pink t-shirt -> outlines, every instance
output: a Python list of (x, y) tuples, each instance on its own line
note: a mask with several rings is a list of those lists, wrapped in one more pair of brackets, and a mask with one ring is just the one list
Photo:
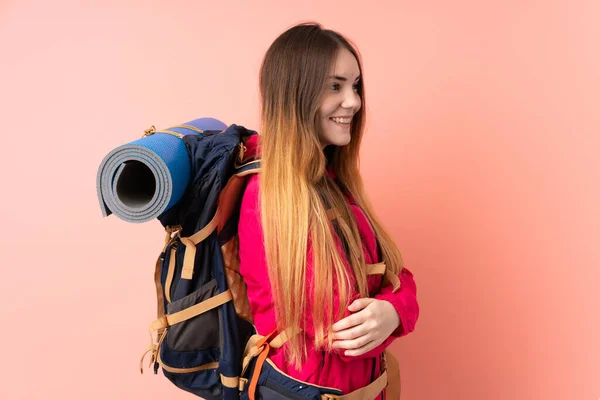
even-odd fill
[[(296, 379), (316, 385), (339, 389), (346, 394), (365, 386), (371, 382), (372, 374), (375, 370), (375, 378), (379, 376), (379, 356), (395, 339), (413, 331), (419, 314), (419, 309), (416, 297), (416, 288), (412, 273), (404, 267), (399, 276), (402, 287), (393, 294), (391, 284), (380, 288), (382, 277), (378, 275), (368, 276), (368, 283), (370, 297), (389, 301), (397, 310), (400, 320), (400, 326), (381, 345), (365, 354), (355, 357), (344, 356), (341, 349), (328, 352), (322, 349), (315, 349), (311, 340), (314, 334), (311, 315), (306, 315), (303, 335), (307, 338), (308, 357), (299, 371), (287, 364), (284, 357), (285, 346), (281, 349), (271, 351), (270, 358), (279, 369)], [(268, 334), (276, 328), (274, 306), (265, 255), (260, 217), (260, 205), (258, 201), (260, 174), (251, 176), (244, 194), (240, 210), (239, 237), (240, 272), (247, 285), (247, 291), (255, 326), (259, 334), (264, 335)], [(363, 248), (367, 265), (379, 262), (375, 235), (368, 221), (360, 208), (353, 203), (352, 198), (348, 196), (348, 201), (355, 216), (363, 241)], [(311, 252), (309, 247), (307, 269), (307, 276), (312, 276), (312, 261)], [(345, 260), (340, 239), (336, 236), (338, 248)], [(359, 297), (359, 293), (353, 293), (347, 306)], [(307, 310), (312, 310), (311, 298), (307, 295)], [(311, 288), (311, 282), (307, 281), (307, 288)], [(333, 171), (326, 171), (333, 177)], [(339, 304), (334, 303), (334, 311)], [(347, 310), (345, 316), (351, 314)], [(346, 260), (347, 267), (351, 268)]]

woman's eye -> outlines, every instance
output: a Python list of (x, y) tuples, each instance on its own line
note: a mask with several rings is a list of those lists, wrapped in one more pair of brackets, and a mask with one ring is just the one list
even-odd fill
[[(336, 91), (340, 89), (340, 84), (336, 83), (330, 86), (331, 90)], [(353, 86), (353, 90), (357, 91), (359, 88), (359, 84), (354, 84)]]

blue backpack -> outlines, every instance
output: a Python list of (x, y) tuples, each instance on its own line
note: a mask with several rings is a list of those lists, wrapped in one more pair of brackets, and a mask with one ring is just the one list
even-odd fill
[(150, 325), (150, 345), (140, 361), (142, 374), (144, 358), (150, 352), (150, 364), (156, 374), (161, 366), (165, 376), (178, 387), (209, 400), (226, 399), (239, 399), (240, 390), (239, 386), (244, 348), (255, 331), (246, 293), (246, 286), (239, 274), (238, 239), (237, 230), (241, 200), (249, 176), (259, 171), (260, 162), (249, 151), (246, 155), (246, 144), (258, 140), (257, 132), (233, 124), (223, 131), (205, 130), (200, 135), (192, 134), (180, 137), (189, 152), (191, 167), (191, 180), (180, 201), (157, 217), (167, 232), (164, 246), (157, 260), (154, 277), (157, 296), (157, 319)]

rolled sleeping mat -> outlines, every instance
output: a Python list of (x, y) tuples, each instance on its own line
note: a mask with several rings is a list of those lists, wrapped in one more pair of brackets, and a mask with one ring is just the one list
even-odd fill
[(228, 127), (221, 121), (211, 118), (201, 118), (161, 131), (155, 131), (153, 127), (148, 130), (142, 138), (118, 147), (107, 154), (101, 163), (97, 175), (97, 191), (102, 215), (106, 217), (113, 213), (122, 220), (133, 223), (142, 223), (154, 219), (173, 206), (181, 199), (191, 178), (191, 167), (188, 151), (182, 137), (190, 134), (199, 135), (205, 130), (223, 130)]

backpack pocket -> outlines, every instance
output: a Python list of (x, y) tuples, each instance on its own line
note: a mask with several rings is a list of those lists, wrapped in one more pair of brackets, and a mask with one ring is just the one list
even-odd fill
[[(177, 386), (208, 400), (220, 400), (222, 396), (222, 389), (218, 372), (219, 360), (221, 352), (221, 329), (220, 322), (221, 306), (219, 305), (192, 317), (169, 326), (159, 350), (160, 354), (160, 361), (165, 376)], [(220, 294), (218, 289), (216, 280), (211, 280), (188, 295), (167, 305), (167, 315), (177, 314), (200, 304)]]
[[(166, 344), (172, 350), (185, 352), (207, 350), (216, 348), (220, 348), (219, 306), (189, 319), (176, 324), (170, 327), (166, 337)], [(217, 282), (213, 279), (190, 294), (178, 300), (167, 305), (167, 314), (173, 314), (193, 306), (211, 298), (218, 294)]]

